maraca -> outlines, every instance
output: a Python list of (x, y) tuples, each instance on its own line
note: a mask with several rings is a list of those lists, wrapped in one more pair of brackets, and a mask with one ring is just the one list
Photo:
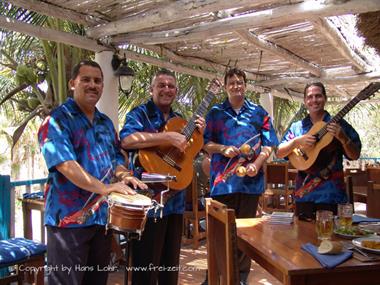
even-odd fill
[(245, 155), (248, 155), (249, 154), (251, 150), (251, 146), (248, 144), (243, 144), (240, 148), (240, 152)]
[(239, 166), (236, 170), (236, 172), (237, 176), (242, 177), (244, 177), (245, 176), (247, 172), (246, 167), (242, 166)]

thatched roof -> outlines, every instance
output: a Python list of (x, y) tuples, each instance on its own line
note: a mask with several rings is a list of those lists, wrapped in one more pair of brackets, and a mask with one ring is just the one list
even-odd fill
[[(9, 3), (43, 14), (65, 19), (85, 26), (87, 32), (85, 38), (51, 30), (38, 28), (0, 17), (0, 27), (10, 29), (96, 51), (112, 48), (126, 49), (125, 53), (130, 59), (154, 64), (180, 72), (206, 78), (220, 77), (227, 67), (236, 65), (246, 71), (251, 82), (250, 88), (260, 92), (271, 90), (275, 96), (302, 99), (302, 91), (307, 82), (319, 80), (326, 84), (330, 96), (335, 96), (341, 100), (346, 100), (355, 95), (370, 82), (380, 80), (380, 67), (378, 55), (363, 50), (361, 41), (351, 29), (355, 18), (352, 14), (380, 11), (380, 0), (258, 0), (254, 1), (250, 0), (131, 0), (127, 1), (105, 0), (48, 0), (8, 0)], [(158, 57), (141, 55), (137, 49), (131, 49), (131, 45), (156, 52)]]
[(359, 15), (358, 18), (357, 29), (358, 27), (359, 32), (365, 39), (366, 44), (376, 49), (379, 54), (380, 52), (380, 11), (376, 11), (374, 12), (364, 13)]

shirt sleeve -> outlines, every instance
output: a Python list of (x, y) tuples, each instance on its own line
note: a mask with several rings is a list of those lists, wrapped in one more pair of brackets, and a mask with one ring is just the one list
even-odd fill
[(292, 123), (290, 127), (283, 136), (282, 141), (281, 139), (281, 143), (284, 143), (289, 141), (293, 139), (297, 136), (295, 132), (296, 124), (294, 123)]
[(270, 117), (268, 113), (263, 109), (263, 119), (261, 129), (261, 133), (262, 145), (265, 146), (276, 146), (278, 145), (278, 141), (277, 136), (275, 131)]
[(41, 150), (46, 162), (49, 171), (57, 165), (66, 161), (72, 160), (76, 160), (75, 152), (72, 144), (70, 138), (69, 130), (65, 120), (61, 120), (51, 116), (48, 116), (45, 120), (41, 126), (38, 133), (38, 137)]
[(125, 122), (123, 127), (121, 131), (120, 132), (120, 139), (122, 140), (132, 134), (137, 132), (141, 132), (144, 131), (144, 126), (143, 124), (144, 120), (143, 115), (141, 110), (136, 108), (126, 114)]
[[(349, 138), (354, 145), (361, 151), (362, 145), (359, 134), (356, 131), (347, 121), (343, 120), (342, 119), (341, 125), (345, 133)], [(350, 158), (345, 157), (348, 159)]]
[(215, 118), (214, 120), (213, 115), (212, 108), (211, 110), (206, 116), (206, 127), (204, 133), (204, 144), (206, 144), (210, 142), (211, 141), (217, 143), (218, 143), (215, 139), (214, 133), (213, 133), (216, 129), (214, 125), (215, 123)]

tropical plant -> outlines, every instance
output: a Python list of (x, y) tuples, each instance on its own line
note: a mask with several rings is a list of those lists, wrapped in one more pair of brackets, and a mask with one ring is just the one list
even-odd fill
[[(12, 124), (17, 127), (12, 136), (12, 146), (16, 144), (28, 124), (37, 116), (44, 118), (54, 108), (66, 100), (67, 94), (67, 82), (72, 66), (81, 59), (93, 56), (92, 52), (72, 47), (59, 43), (50, 42), (7, 30), (1, 30), (1, 38), (0, 63), (3, 67), (0, 76), (0, 80), (3, 87), (0, 92), (0, 100), (1, 112), (6, 112), (7, 117), (13, 117)], [(40, 15), (2, 2), (0, 6), (1, 14), (32, 24), (83, 35), (85, 30), (81, 26), (64, 21)]]

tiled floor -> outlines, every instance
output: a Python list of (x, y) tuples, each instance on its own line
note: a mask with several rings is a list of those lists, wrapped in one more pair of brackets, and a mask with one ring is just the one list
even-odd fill
[[(203, 244), (198, 250), (194, 250), (189, 246), (184, 247), (181, 249), (180, 262), (181, 269), (179, 279), (179, 285), (186, 285), (201, 284), (205, 277), (207, 265), (206, 254), (206, 248)], [(282, 284), (257, 264), (253, 262), (251, 268), (251, 272), (249, 276), (249, 284), (256, 285), (256, 284), (263, 285), (278, 285)], [(109, 275), (108, 285), (124, 285), (124, 276), (123, 272), (116, 272)]]

